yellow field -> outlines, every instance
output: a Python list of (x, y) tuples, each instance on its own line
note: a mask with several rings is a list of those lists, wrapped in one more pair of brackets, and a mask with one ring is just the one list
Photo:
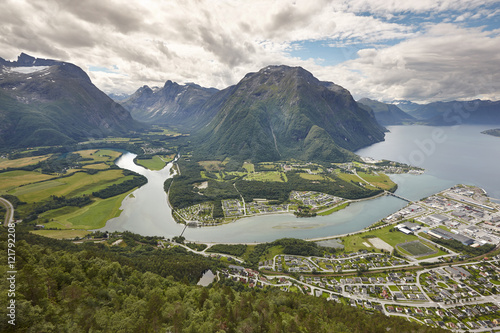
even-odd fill
[(104, 149), (91, 149), (89, 150), (82, 150), (74, 152), (85, 158), (91, 158), (94, 160), (92, 161), (83, 161), (83, 163), (92, 164), (96, 162), (112, 162), (123, 154), (117, 151)]
[(299, 174), (301, 178), (309, 180), (323, 180), (326, 178), (322, 175), (311, 174), (305, 173), (301, 173)]
[(102, 170), (110, 168), (108, 167), (110, 166), (104, 163), (97, 163), (95, 164), (90, 164), (83, 166), (83, 168), (90, 169)]
[(72, 175), (71, 176), (29, 185), (23, 186), (12, 191), (9, 193), (18, 196), (22, 201), (32, 202), (39, 201), (52, 195), (61, 196), (69, 196), (89, 194), (103, 187), (109, 186), (113, 182), (119, 179), (125, 179), (121, 170), (109, 170), (92, 175), (82, 172), (78, 172)]
[(360, 176), (368, 182), (374, 185), (375, 186), (385, 190), (388, 190), (392, 188), (395, 184), (388, 176), (382, 173), (377, 174), (373, 174), (359, 173)]
[(250, 173), (255, 172), (254, 164), (248, 162), (244, 162), (243, 167), (245, 169)]
[[(279, 182), (283, 182), (283, 180), (281, 177), (281, 172), (274, 171), (271, 171), (267, 172), (257, 172), (249, 174), (243, 179), (248, 180), (250, 180), (268, 182), (266, 181)], [(286, 182), (286, 177), (285, 180)]]
[(76, 237), (82, 238), (90, 233), (90, 231), (82, 230), (34, 230), (36, 231), (31, 231), (31, 233), (46, 237), (57, 239), (73, 239)]
[(5, 192), (16, 188), (23, 185), (46, 180), (54, 178), (54, 176), (43, 174), (37, 172), (31, 171), (23, 171), (20, 170), (16, 171), (5, 172), (0, 174), (0, 192)]
[(348, 182), (352, 180), (352, 181), (356, 182), (360, 182), (364, 183), (359, 177), (353, 174), (340, 173), (336, 175), (343, 180), (347, 181)]
[(49, 158), (53, 154), (49, 154), (47, 155), (37, 156), (21, 158), (12, 160), (6, 159), (0, 159), (0, 169), (13, 168), (18, 168), (38, 163), (39, 162), (43, 161)]

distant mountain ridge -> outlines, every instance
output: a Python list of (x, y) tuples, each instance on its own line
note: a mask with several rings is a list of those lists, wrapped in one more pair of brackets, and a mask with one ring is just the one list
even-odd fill
[(398, 107), (396, 105), (383, 103), (381, 102), (366, 98), (359, 100), (358, 102), (372, 109), (374, 113), (375, 117), (380, 124), (384, 126), (395, 125), (409, 124), (414, 122), (417, 119), (403, 111)]
[(433, 125), (448, 125), (471, 124), (500, 124), (500, 101), (478, 100), (473, 100), (469, 101), (435, 102), (421, 105), (409, 113), (418, 119), (422, 119), (427, 123)]
[(214, 95), (203, 107), (201, 114), (206, 116), (205, 124), (197, 135), (199, 142), (199, 154), (220, 158), (230, 156), (257, 161), (279, 160), (292, 158), (317, 161), (341, 161), (352, 160), (357, 158), (351, 151), (383, 140), (385, 129), (378, 124), (372, 114), (359, 107), (347, 90), (333, 83), (320, 81), (307, 71), (300, 67), (276, 66), (269, 66), (256, 73), (249, 73), (236, 85), (227, 88)]
[(16, 61), (6, 61), (0, 57), (0, 147), (15, 147), (49, 145), (68, 144), (91, 138), (99, 138), (111, 135), (124, 135), (130, 131), (140, 129), (145, 126), (132, 119), (129, 112), (112, 100), (104, 93), (94, 86), (86, 73), (78, 67), (70, 63), (47, 59), (38, 59), (22, 53)]
[(500, 101), (477, 100), (465, 101), (433, 102), (426, 104), (419, 104), (406, 101), (397, 101), (393, 102), (401, 109), (417, 119), (421, 123), (432, 125), (449, 125), (472, 124), (500, 124)]
[(168, 80), (162, 88), (153, 89), (146, 85), (140, 88), (128, 98), (119, 102), (130, 112), (134, 119), (148, 123), (161, 124), (168, 124), (171, 126), (179, 126), (190, 131), (199, 117), (199, 112), (204, 103), (218, 91), (216, 88), (205, 88), (193, 83), (182, 85), (176, 83)]

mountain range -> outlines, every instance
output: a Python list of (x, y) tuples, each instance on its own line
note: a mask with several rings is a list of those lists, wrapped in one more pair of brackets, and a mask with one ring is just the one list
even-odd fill
[(0, 57), (0, 147), (27, 147), (32, 146), (70, 144), (91, 138), (100, 138), (111, 135), (126, 135), (129, 131), (144, 128), (144, 126), (132, 118), (129, 112), (92, 84), (87, 74), (80, 68), (70, 63), (46, 59), (38, 59), (22, 53), (16, 61), (6, 61)]
[(194, 127), (194, 123), (200, 118), (199, 111), (206, 101), (219, 91), (214, 88), (204, 88), (196, 84), (192, 83), (181, 85), (168, 80), (162, 88), (155, 87), (151, 88), (146, 85), (138, 89), (134, 94), (120, 102), (132, 115), (137, 120), (148, 123), (155, 124), (167, 124), (170, 126), (180, 126), (186, 129), (190, 129)]
[(249, 73), (236, 84), (221, 90), (205, 88), (193, 83), (181, 85), (168, 80), (162, 88), (143, 86), (130, 96), (115, 95), (120, 105), (98, 89), (83, 70), (70, 63), (47, 59), (38, 59), (22, 53), (15, 62), (0, 58), (0, 147), (19, 147), (67, 144), (98, 137), (122, 135), (145, 128), (149, 124), (167, 125), (189, 133), (195, 151), (204, 158), (217, 158), (234, 157), (241, 160), (264, 161), (291, 159), (318, 161), (349, 161), (357, 158), (352, 152), (360, 148), (384, 140), (384, 126), (415, 123), (438, 125), (500, 123), (500, 102), (478, 100), (467, 102), (437, 102), (423, 105), (401, 100), (388, 104), (365, 98), (356, 102), (347, 90), (331, 82), (320, 81), (302, 67), (268, 66), (255, 73)]
[(398, 101), (392, 102), (399, 108), (415, 118), (420, 123), (431, 125), (439, 125), (444, 126), (449, 125), (472, 124), (500, 124), (500, 101), (477, 100), (465, 101), (435, 102), (427, 104), (419, 104), (406, 101)]
[(395, 125), (400, 125), (412, 123), (416, 121), (416, 118), (407, 113), (403, 111), (397, 106), (393, 104), (388, 104), (366, 98), (361, 99), (357, 102), (362, 105), (370, 108), (374, 113), (375, 117), (380, 124), (384, 126)]

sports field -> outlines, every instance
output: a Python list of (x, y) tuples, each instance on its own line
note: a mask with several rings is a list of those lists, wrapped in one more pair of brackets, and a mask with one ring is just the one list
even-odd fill
[(429, 255), (436, 253), (437, 251), (419, 241), (420, 240), (415, 240), (417, 241), (406, 242), (408, 243), (402, 243), (397, 245), (398, 248), (401, 248), (407, 252), (411, 255), (417, 257)]

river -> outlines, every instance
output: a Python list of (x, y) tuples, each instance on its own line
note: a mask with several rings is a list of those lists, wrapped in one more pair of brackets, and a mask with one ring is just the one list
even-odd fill
[[(500, 159), (500, 139), (479, 133), (487, 127), (469, 126), (455, 127), (391, 126), (384, 142), (379, 143), (358, 151), (360, 155), (406, 162), (426, 168), (426, 174), (417, 176), (413, 175), (390, 175), (398, 185), (397, 194), (413, 200), (417, 200), (458, 183), (465, 183), (481, 186), (496, 197), (500, 197), (500, 178), (498, 174)], [(267, 215), (257, 216), (241, 219), (235, 222), (216, 227), (186, 228), (184, 235), (189, 241), (241, 243), (265, 242), (285, 237), (304, 238), (317, 238), (353, 232), (364, 228), (393, 213), (406, 205), (404, 201), (393, 197), (385, 196), (376, 199), (354, 203), (342, 210), (328, 216), (320, 216), (313, 218), (297, 218), (291, 214)], [(128, 230), (142, 235), (171, 237), (180, 235), (184, 227), (173, 220), (163, 187), (164, 180), (170, 177), (171, 162), (161, 171), (151, 171), (133, 163), (134, 154), (126, 153), (115, 163), (122, 168), (132, 170), (147, 177), (148, 183), (134, 192), (123, 201), (121, 215), (109, 221), (101, 230), (120, 231)]]

